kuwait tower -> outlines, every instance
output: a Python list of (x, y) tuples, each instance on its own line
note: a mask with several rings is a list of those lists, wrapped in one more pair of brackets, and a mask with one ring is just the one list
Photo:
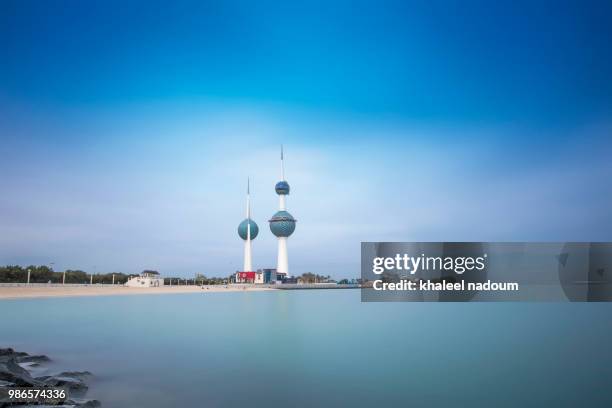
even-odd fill
[(290, 189), (289, 185), (285, 179), (284, 170), (284, 165), (283, 148), (281, 145), (281, 180), (275, 185), (275, 190), (279, 197), (279, 211), (275, 213), (269, 221), (271, 231), (278, 239), (277, 273), (289, 277), (287, 246), (287, 239), (295, 231), (296, 221), (290, 213), (286, 209), (286, 196), (289, 195)]
[(246, 218), (238, 225), (238, 235), (245, 241), (244, 252), (244, 263), (243, 272), (253, 272), (252, 261), (251, 244), (252, 240), (256, 238), (258, 234), (258, 225), (251, 219), (250, 196), (250, 182), (247, 181), (246, 213)]

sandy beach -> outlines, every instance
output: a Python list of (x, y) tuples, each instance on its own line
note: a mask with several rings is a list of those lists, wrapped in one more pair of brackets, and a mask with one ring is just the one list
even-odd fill
[(118, 285), (56, 285), (24, 286), (0, 286), (0, 299), (36, 298), (57, 297), (103, 296), (130, 295), (174, 294), (187, 293), (203, 293), (201, 294), (220, 292), (252, 291), (256, 291), (275, 290), (267, 287), (256, 287), (237, 285), (233, 285), (195, 286), (191, 285), (183, 286), (171, 286), (144, 288), (127, 287)]

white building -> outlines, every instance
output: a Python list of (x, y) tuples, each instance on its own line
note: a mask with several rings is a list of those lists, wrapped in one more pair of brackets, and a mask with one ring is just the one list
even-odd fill
[(131, 287), (157, 287), (164, 286), (164, 279), (160, 277), (159, 273), (155, 271), (145, 271), (140, 275), (135, 277), (131, 277), (126, 283), (125, 285)]

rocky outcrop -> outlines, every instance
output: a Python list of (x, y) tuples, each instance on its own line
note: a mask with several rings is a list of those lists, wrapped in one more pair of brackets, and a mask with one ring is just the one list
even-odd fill
[(88, 389), (88, 387), (83, 379), (90, 377), (92, 373), (86, 372), (63, 372), (56, 375), (37, 377), (36, 380), (41, 382), (46, 386), (66, 388), (70, 390), (70, 395), (77, 396), (83, 396)]
[(40, 405), (33, 403), (15, 405), (15, 403), (0, 399), (0, 407), (24, 407), (29, 406), (63, 408), (92, 408), (101, 406), (99, 401), (84, 398), (88, 388), (86, 381), (92, 377), (91, 372), (66, 371), (58, 374), (38, 377), (33, 377), (28, 368), (50, 361), (49, 357), (42, 355), (32, 355), (22, 352), (17, 352), (10, 348), (0, 348), (0, 387), (60, 387), (67, 390), (69, 398), (64, 401), (51, 401), (46, 405)]
[(0, 357), (10, 356), (11, 357), (23, 356), (27, 356), (28, 354), (24, 352), (17, 352), (15, 351), (11, 348), (0, 348)]
[(38, 364), (47, 362), (51, 361), (47, 356), (43, 355), (27, 355), (23, 356), (20, 356), (15, 359), (19, 363), (30, 363), (34, 364), (34, 363)]
[(6, 349), (0, 349), (5, 352), (0, 357), (0, 381), (4, 381), (15, 384), (18, 387), (23, 387), (42, 386), (42, 383), (34, 379), (27, 370), (21, 367), (17, 362), (16, 357), (12, 357), (11, 355), (6, 353)]

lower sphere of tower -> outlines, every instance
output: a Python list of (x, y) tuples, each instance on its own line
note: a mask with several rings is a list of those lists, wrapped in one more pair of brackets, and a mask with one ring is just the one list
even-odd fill
[(296, 225), (296, 221), (291, 214), (286, 211), (281, 210), (274, 214), (274, 216), (269, 220), (270, 224), (270, 229), (273, 234), (278, 237), (289, 237), (295, 230)]
[(250, 238), (254, 240), (257, 236), (259, 231), (258, 226), (253, 220), (245, 219), (239, 224), (238, 229), (238, 233), (240, 237), (244, 240), (248, 239), (247, 238), (247, 227), (250, 222)]

